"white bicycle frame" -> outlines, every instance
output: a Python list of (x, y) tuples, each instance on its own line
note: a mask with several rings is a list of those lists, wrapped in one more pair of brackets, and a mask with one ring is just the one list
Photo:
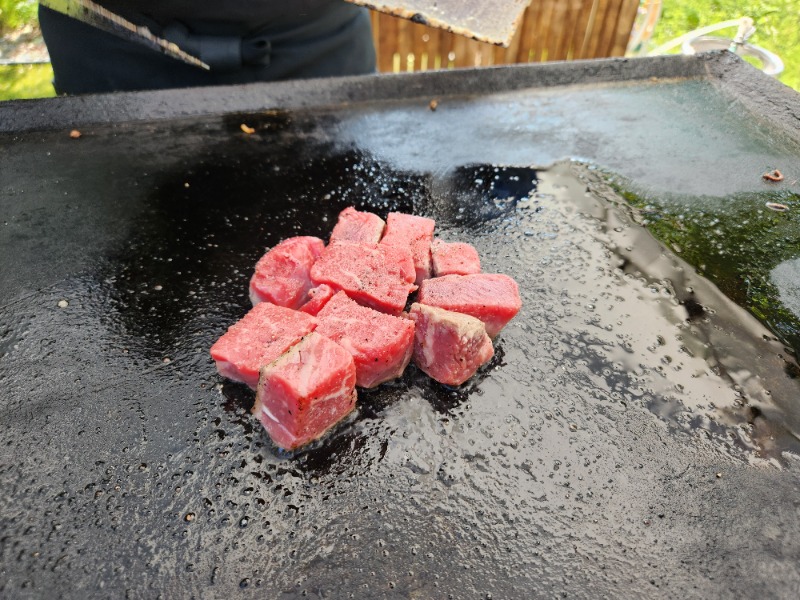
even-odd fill
[[(741, 56), (749, 56), (758, 59), (762, 65), (761, 70), (767, 74), (777, 77), (784, 69), (784, 64), (780, 57), (766, 49), (746, 42), (756, 30), (753, 20), (747, 16), (705, 26), (691, 31), (665, 43), (652, 50), (646, 52), (645, 56), (656, 56), (666, 54), (679, 46), (683, 54), (690, 55), (704, 51), (726, 49)], [(639, 19), (640, 24), (634, 26), (628, 48), (628, 55), (642, 55), (644, 45), (651, 37), (655, 26), (661, 14), (662, 0), (643, 0), (639, 13), (645, 16)], [(707, 34), (733, 27), (738, 27), (735, 37), (731, 38), (712, 36)]]

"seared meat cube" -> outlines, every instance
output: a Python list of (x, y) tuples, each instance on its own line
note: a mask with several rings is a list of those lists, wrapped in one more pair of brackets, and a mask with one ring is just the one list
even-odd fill
[(377, 244), (380, 240), (384, 231), (385, 223), (382, 219), (373, 213), (357, 211), (354, 207), (346, 207), (339, 215), (337, 223), (332, 232), (330, 239), (331, 243), (338, 241), (347, 241)]
[(327, 284), (323, 284), (321, 285), (310, 289), (308, 293), (309, 299), (299, 310), (308, 314), (316, 316), (319, 312), (335, 294), (337, 292)]
[(262, 302), (249, 311), (242, 319), (230, 327), (226, 333), (212, 346), (210, 351), (220, 374), (230, 379), (242, 382), (255, 389), (258, 380), (260, 368), (278, 357), (317, 327), (317, 319), (307, 314), (266, 302)]
[(480, 259), (477, 250), (469, 244), (460, 242), (449, 243), (438, 240), (434, 240), (431, 246), (432, 266), (433, 277), (437, 277), (454, 274), (461, 275), (476, 274), (481, 272)]
[(356, 370), (352, 356), (344, 348), (314, 331), (270, 364), (262, 367), (254, 410), (275, 444), (286, 449), (295, 449), (320, 437), (354, 409), (356, 400)]
[(403, 310), (409, 293), (417, 288), (406, 281), (402, 268), (391, 258), (396, 254), (390, 249), (379, 245), (348, 242), (335, 242), (327, 247), (311, 270), (311, 278), (317, 284), (327, 284), (335, 289), (344, 291), (353, 299), (362, 304), (383, 312), (398, 314)]
[(314, 286), (309, 276), (310, 269), (324, 249), (324, 242), (319, 238), (308, 236), (287, 238), (271, 249), (258, 261), (250, 285), (250, 298), (254, 305), (265, 300), (277, 305), (295, 309), (299, 308), (308, 300), (307, 293)]
[(360, 305), (351, 299), (343, 292), (338, 292), (318, 314), (319, 324), (316, 332), (334, 341), (351, 353), (355, 361), (357, 376), (357, 386), (370, 388), (401, 376), (410, 360), (413, 347), (414, 333), (414, 324), (411, 320), (382, 313)]
[(473, 274), (471, 275), (450, 275), (427, 280), (422, 283), (417, 299), (418, 303), (471, 315), (484, 322), (489, 337), (494, 338), (513, 317), (517, 314), (521, 307), (521, 301), (517, 284), (511, 277), (501, 274)]
[(415, 283), (419, 286), (423, 280), (431, 277), (431, 246), (435, 224), (434, 220), (413, 215), (392, 212), (388, 214), (384, 235), (381, 244), (411, 249), (416, 272)]
[(416, 322), (416, 329), (413, 355), (415, 364), (424, 372), (440, 383), (456, 386), (463, 383), (475, 374), (478, 368), (489, 361), (494, 354), (493, 346), (483, 323), (479, 319), (463, 314), (414, 303), (408, 314)]

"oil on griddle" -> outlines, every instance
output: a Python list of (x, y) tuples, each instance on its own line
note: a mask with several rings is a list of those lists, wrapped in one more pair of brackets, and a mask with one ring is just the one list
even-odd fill
[[(655, 597), (712, 588), (707, 576), (753, 556), (753, 546), (733, 537), (757, 540), (767, 522), (791, 526), (778, 510), (753, 521), (751, 509), (793, 489), (793, 481), (747, 463), (780, 458), (797, 422), (777, 394), (758, 396), (759, 378), (747, 379), (741, 362), (761, 354), (758, 370), (792, 391), (774, 343), (757, 324), (637, 224), (617, 193), (594, 171), (569, 161), (539, 168), (467, 163), (446, 171), (403, 170), (359, 147), (344, 147), (333, 139), (339, 123), (331, 115), (274, 113), (161, 124), (86, 129), (79, 154), (45, 131), (16, 146), (19, 161), (49, 142), (48, 177), (37, 190), (49, 203), (6, 226), (23, 246), (30, 223), (45, 220), (55, 206), (102, 222), (110, 212), (116, 229), (76, 242), (71, 232), (48, 228), (49, 242), (68, 256), (84, 256), (82, 268), (0, 308), (6, 436), (1, 465), (3, 596), (28, 596), (69, 587), (86, 596), (268, 595), (272, 597), (524, 597), (535, 589), (558, 596), (632, 595)], [(363, 394), (360, 412), (313, 448), (292, 455), (275, 450), (249, 412), (253, 392), (219, 378), (208, 355), (209, 345), (248, 308), (247, 280), (263, 248), (300, 232), (325, 236), (340, 209), (350, 204), (382, 214), (395, 209), (436, 217), (444, 239), (467, 239), (479, 249), (485, 269), (507, 272), (520, 282), (524, 311), (502, 333), (494, 362), (464, 388), (437, 386), (411, 368), (401, 381)], [(738, 586), (760, 586), (769, 573), (726, 571)], [(762, 544), (756, 550), (771, 560), (789, 550)], [(257, 130), (242, 134), (241, 122)]]
[[(178, 176), (160, 181), (155, 201), (157, 219), (142, 221), (128, 251), (114, 260), (116, 273), (125, 273), (127, 283), (112, 290), (131, 341), (154, 360), (184, 346), (186, 333), (212, 325), (222, 330), (247, 310), (246, 289), (252, 266), (262, 251), (288, 235), (305, 234), (326, 237), (342, 208), (349, 205), (385, 216), (392, 209), (435, 217), (442, 238), (474, 240), (490, 271), (506, 272), (524, 280), (541, 271), (530, 267), (539, 260), (553, 270), (548, 279), (560, 282), (564, 268), (578, 283), (573, 300), (567, 282), (558, 294), (561, 307), (575, 303), (590, 312), (574, 321), (575, 313), (542, 302), (553, 289), (527, 285), (528, 324), (520, 324), (532, 343), (531, 317), (546, 307), (554, 313), (542, 321), (544, 339), (551, 339), (560, 321), (568, 323), (562, 333), (571, 348), (565, 360), (573, 378), (603, 374), (611, 398), (650, 409), (681, 429), (702, 431), (740, 449), (758, 449), (773, 457), (794, 446), (800, 419), (794, 408), (793, 358), (783, 356), (783, 346), (737, 313), (737, 306), (698, 277), (692, 277), (678, 256), (666, 261), (662, 246), (628, 212), (624, 203), (597, 173), (565, 163), (548, 169), (467, 164), (443, 176), (399, 171), (366, 154), (313, 141), (325, 124), (279, 113), (228, 116), (224, 127), (235, 132), (244, 120), (259, 133), (240, 137), (209, 152), (208, 158), (180, 168)], [(497, 356), (476, 380), (458, 391), (430, 382), (426, 386), (414, 368), (395, 385), (363, 395), (361, 414), (377, 417), (410, 390), (431, 402), (433, 409), (449, 412), (477, 392), (496, 366), (508, 363), (506, 336), (501, 336)], [(582, 261), (564, 262), (577, 244), (561, 242), (567, 237), (556, 213), (546, 222), (551, 231), (524, 230), (520, 243), (514, 239), (528, 223), (530, 211), (534, 224), (562, 206), (625, 225), (609, 229), (591, 254), (604, 276), (593, 284), (575, 270)], [(253, 395), (226, 382), (227, 405), (249, 422)], [(139, 274), (162, 281), (173, 279), (174, 303), (164, 302), (164, 295), (140, 294)], [(330, 448), (353, 443), (351, 418), (335, 434), (311, 447), (330, 459)], [(583, 239), (597, 224), (590, 219), (567, 231)], [(638, 358), (649, 353), (660, 358), (657, 365), (645, 368)], [(252, 202), (253, 190), (263, 190), (268, 200), (264, 204)], [(669, 334), (650, 332), (657, 321), (668, 327)], [(556, 239), (555, 257), (539, 257)], [(624, 307), (629, 294), (640, 304), (633, 311)], [(758, 378), (749, 368), (754, 356), (759, 357)], [(527, 348), (517, 359), (524, 365), (531, 359)], [(199, 314), (186, 309), (186, 300), (203, 310)], [(261, 161), (247, 155), (257, 147)], [(773, 371), (768, 388), (761, 379)], [(262, 147), (277, 140), (275, 150)], [(214, 284), (224, 272), (227, 282)], [(583, 191), (590, 184), (592, 201)], [(196, 258), (212, 250), (213, 257)], [(314, 212), (303, 208), (315, 202)]]

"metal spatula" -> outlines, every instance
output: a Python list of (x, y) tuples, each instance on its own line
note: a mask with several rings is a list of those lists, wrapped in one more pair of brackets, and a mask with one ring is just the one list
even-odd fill
[(525, 11), (531, 0), (395, 0), (391, 1), (359, 0), (346, 0), (354, 4), (365, 6), (384, 13), (409, 19), (415, 22), (425, 24), (479, 40), (508, 47)]
[(209, 66), (195, 57), (183, 51), (175, 44), (153, 35), (147, 27), (139, 26), (100, 6), (90, 0), (40, 0), (41, 5), (124, 39), (144, 45), (156, 51), (194, 66), (208, 70)]

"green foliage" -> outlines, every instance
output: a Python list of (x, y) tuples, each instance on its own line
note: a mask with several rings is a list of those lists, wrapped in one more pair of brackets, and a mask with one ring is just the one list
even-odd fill
[[(779, 55), (785, 64), (785, 70), (779, 79), (785, 84), (800, 91), (800, 0), (751, 0), (744, 2), (740, 0), (665, 0), (661, 18), (655, 30), (653, 41), (655, 46), (659, 45), (697, 28), (744, 16), (748, 16), (754, 19), (757, 31), (749, 41)], [(729, 30), (722, 30), (713, 34), (732, 38), (736, 32), (736, 27)]]
[(0, 0), (0, 33), (4, 33), (28, 24), (34, 24), (36, 20), (37, 10), (37, 2), (34, 0)]
[(691, 30), (695, 29), (699, 27), (701, 22), (701, 16), (698, 11), (694, 8), (690, 8), (687, 12), (685, 16), (685, 21), (687, 25)]
[(52, 84), (53, 74), (52, 67), (48, 64), (41, 64), (37, 65), (26, 65), (0, 66), (0, 100), (23, 99), (55, 96), (55, 92)]

